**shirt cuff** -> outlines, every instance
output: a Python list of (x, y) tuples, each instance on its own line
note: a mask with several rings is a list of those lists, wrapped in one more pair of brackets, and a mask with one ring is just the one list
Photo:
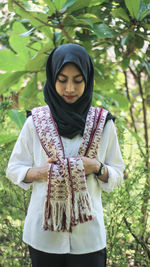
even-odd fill
[(17, 185), (22, 188), (22, 189), (27, 190), (31, 187), (32, 183), (27, 183), (23, 182), (24, 179), (28, 170), (32, 167), (31, 166), (29, 167), (26, 166), (25, 168), (25, 166), (22, 168), (18, 170), (20, 171), (16, 172), (20, 174), (17, 176), (16, 176), (13, 174), (9, 173), (9, 169), (7, 172), (6, 170), (6, 175), (10, 181), (11, 180), (15, 185)]
[(106, 165), (105, 166), (107, 167), (108, 173), (108, 182), (106, 183), (102, 181), (99, 179), (98, 178), (101, 187), (105, 192), (109, 193), (114, 190), (114, 188), (122, 184), (123, 180), (123, 175), (119, 173), (119, 175), (117, 172), (114, 167), (113, 167)]

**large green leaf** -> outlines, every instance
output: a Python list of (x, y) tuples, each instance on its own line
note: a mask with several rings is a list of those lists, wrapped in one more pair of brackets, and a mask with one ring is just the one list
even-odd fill
[(44, 0), (44, 1), (47, 5), (49, 7), (49, 11), (48, 14), (50, 15), (56, 12), (56, 8), (55, 3), (50, 0)]
[(20, 56), (21, 60), (22, 59), (25, 63), (28, 57), (29, 57), (28, 52), (28, 51), (27, 47), (26, 47), (29, 42), (29, 37), (27, 36), (22, 36), (20, 35), (24, 32), (26, 32), (26, 28), (19, 22), (15, 22), (13, 25), (13, 31), (10, 36), (9, 41), (9, 43), (13, 50), (17, 52)]
[(6, 144), (14, 141), (17, 139), (17, 136), (9, 134), (10, 135), (6, 134), (0, 134), (0, 145)]
[(149, 76), (150, 74), (150, 63), (149, 62), (145, 60), (143, 64), (145, 67), (148, 74)]
[(40, 26), (40, 30), (43, 35), (44, 33), (47, 38), (48, 36), (49, 41), (48, 39), (49, 45), (51, 45), (53, 44), (53, 36), (54, 32), (53, 34), (53, 29), (49, 27), (45, 26), (41, 27)]
[(46, 61), (48, 56), (47, 56), (43, 54), (40, 53), (32, 59), (28, 60), (26, 64), (25, 69), (28, 71), (34, 71), (41, 70), (41, 68), (45, 67)]
[(140, 4), (141, 0), (125, 0), (126, 7), (127, 7), (130, 13), (130, 14), (133, 18), (137, 18), (138, 17), (138, 13), (140, 6)]
[(105, 24), (97, 24), (93, 26), (93, 29), (97, 36), (98, 36), (104, 39), (107, 38), (112, 38), (118, 35), (117, 34), (111, 27), (110, 27)]
[(17, 7), (16, 9), (16, 13), (21, 16), (21, 17), (25, 19), (29, 19), (32, 25), (37, 27), (42, 26), (44, 26), (48, 19), (48, 15), (43, 13), (37, 12), (31, 12), (30, 10), (30, 12), (23, 9)]
[(141, 17), (140, 15), (140, 20), (142, 20), (148, 16), (149, 14), (150, 16), (150, 8), (142, 12)]
[(37, 74), (34, 74), (33, 76), (24, 89), (21, 93), (20, 96), (19, 100), (19, 104), (20, 104), (26, 109), (30, 109), (37, 105), (38, 103), (37, 95), (39, 91), (38, 92), (37, 83)]
[(26, 119), (25, 115), (21, 112), (20, 112), (17, 110), (11, 110), (8, 114), (10, 118), (14, 123), (15, 121), (15, 123), (19, 128), (19, 130), (21, 130), (23, 126)]
[(13, 2), (12, 0), (8, 0), (8, 7), (9, 11), (13, 12), (14, 11), (14, 7)]
[(0, 93), (2, 93), (6, 91), (7, 89), (11, 88), (11, 86), (18, 82), (21, 76), (22, 76), (27, 72), (25, 71), (19, 71), (15, 72), (10, 74), (10, 75), (6, 77), (4, 75), (4, 77), (0, 82)]
[(106, 0), (98, 0), (100, 1), (94, 0), (81, 0), (83, 1), (79, 0), (69, 0), (64, 4), (64, 8), (68, 8), (68, 11), (69, 13), (77, 10), (82, 9), (86, 7), (90, 7), (95, 5), (99, 5), (105, 1)]
[(67, 0), (55, 0), (55, 2), (54, 2), (57, 10), (61, 10), (63, 7), (66, 1)]
[(126, 9), (124, 9), (120, 7), (120, 8), (113, 9), (111, 12), (112, 14), (115, 18), (119, 18), (126, 21), (130, 22), (129, 16), (127, 14), (125, 10)]
[(38, 2), (38, 4), (33, 2), (34, 1), (24, 1), (24, 5), (25, 3), (24, 7), (26, 11), (32, 12), (47, 13), (48, 12), (48, 8), (44, 5), (40, 5)]
[(1, 49), (0, 52), (0, 69), (4, 71), (21, 70), (25, 69), (24, 68), (24, 63), (22, 62), (20, 57), (14, 54), (11, 50), (7, 49)]
[(74, 3), (75, 5), (76, 0), (67, 0), (64, 5), (63, 8), (68, 8), (71, 7)]
[(67, 26), (75, 28), (74, 27), (76, 26), (84, 28), (89, 29), (94, 26), (93, 25), (93, 24), (91, 20), (87, 18), (83, 18), (79, 16), (77, 17), (71, 16), (73, 15), (68, 15), (64, 20), (64, 25)]
[(145, 19), (150, 13), (150, 3), (147, 3), (147, 4), (142, 1), (141, 4), (138, 14), (138, 19), (141, 21)]
[(130, 63), (130, 58), (123, 58), (123, 60), (119, 63), (122, 69), (125, 70), (127, 69)]
[(120, 108), (124, 109), (128, 109), (129, 108), (129, 104), (130, 104), (127, 98), (123, 95), (117, 92), (118, 93), (112, 92), (114, 93), (109, 93), (109, 97), (110, 97), (116, 101), (117, 101), (118, 104)]

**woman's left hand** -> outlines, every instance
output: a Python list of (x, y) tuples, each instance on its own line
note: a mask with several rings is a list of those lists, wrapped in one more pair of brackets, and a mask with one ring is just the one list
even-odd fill
[(87, 157), (81, 157), (82, 161), (83, 161), (83, 165), (85, 170), (85, 174), (87, 175), (89, 174), (98, 172), (100, 168), (101, 163), (97, 160), (95, 159), (91, 159)]

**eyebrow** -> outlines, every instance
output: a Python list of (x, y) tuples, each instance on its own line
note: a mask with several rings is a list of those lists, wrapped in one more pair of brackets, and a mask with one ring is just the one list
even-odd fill
[[(66, 78), (68, 76), (64, 75), (66, 74), (60, 73), (57, 75), (60, 76), (60, 75)], [(82, 76), (83, 78), (83, 75), (82, 74), (78, 74), (73, 77), (76, 78)]]

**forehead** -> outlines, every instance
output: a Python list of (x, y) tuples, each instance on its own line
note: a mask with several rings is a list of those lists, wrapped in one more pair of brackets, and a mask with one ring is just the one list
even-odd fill
[(66, 73), (71, 74), (69, 73), (81, 74), (82, 76), (82, 74), (79, 68), (73, 63), (69, 63), (71, 62), (67, 63), (66, 63), (61, 69), (59, 73), (63, 73), (68, 74)]

